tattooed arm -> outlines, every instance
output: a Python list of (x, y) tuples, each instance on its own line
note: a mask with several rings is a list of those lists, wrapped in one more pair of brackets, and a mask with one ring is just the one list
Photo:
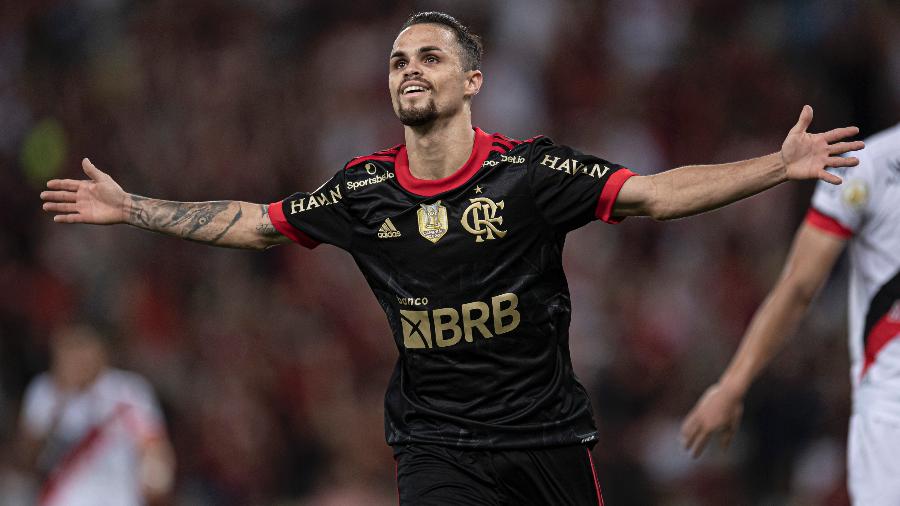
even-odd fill
[(225, 247), (256, 249), (264, 249), (290, 240), (276, 231), (269, 218), (267, 205), (235, 201), (197, 202), (193, 203), (158, 200), (127, 194), (112, 178), (95, 167), (88, 159), (82, 161), (83, 168), (90, 180), (51, 180), (46, 184), (49, 190), (41, 193), (44, 210), (56, 213), (54, 221), (65, 223), (113, 224), (125, 223), (145, 229), (194, 241)]
[(137, 227), (211, 245), (236, 248), (263, 249), (286, 242), (288, 238), (277, 232), (270, 220), (268, 213), (268, 205), (234, 201), (188, 202), (177, 202), (153, 199), (128, 194), (124, 202), (125, 222)]

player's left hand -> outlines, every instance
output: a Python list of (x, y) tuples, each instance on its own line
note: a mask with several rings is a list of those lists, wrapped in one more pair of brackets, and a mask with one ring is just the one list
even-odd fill
[(860, 132), (856, 126), (838, 128), (822, 133), (810, 133), (806, 131), (813, 118), (813, 109), (808, 105), (804, 105), (797, 124), (791, 129), (782, 146), (781, 155), (786, 168), (787, 178), (792, 180), (819, 179), (835, 184), (841, 184), (841, 178), (826, 171), (827, 167), (850, 167), (858, 165), (859, 161), (856, 157), (840, 157), (843, 153), (864, 149), (864, 143), (860, 141), (839, 142)]
[(685, 419), (681, 427), (682, 445), (696, 458), (702, 453), (713, 434), (721, 431), (720, 445), (724, 448), (728, 447), (739, 426), (743, 410), (743, 400), (742, 396), (717, 384), (710, 386)]

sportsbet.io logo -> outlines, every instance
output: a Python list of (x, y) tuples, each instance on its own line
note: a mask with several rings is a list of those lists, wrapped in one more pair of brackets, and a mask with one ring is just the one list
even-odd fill
[(457, 345), (463, 340), (472, 343), (476, 335), (486, 339), (513, 331), (520, 325), (521, 317), (517, 309), (519, 299), (515, 293), (505, 293), (491, 298), (490, 303), (479, 301), (462, 304), (460, 308), (451, 307), (428, 310), (400, 310), (404, 347), (411, 349), (420, 349), (443, 348)]

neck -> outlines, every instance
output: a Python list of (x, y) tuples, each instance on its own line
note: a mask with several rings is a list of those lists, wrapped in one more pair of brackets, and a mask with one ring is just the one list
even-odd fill
[(410, 173), (416, 178), (430, 180), (444, 178), (451, 175), (465, 164), (471, 155), (474, 143), (474, 132), (471, 121), (471, 113), (467, 109), (449, 118), (441, 118), (427, 125), (415, 127), (404, 126)]

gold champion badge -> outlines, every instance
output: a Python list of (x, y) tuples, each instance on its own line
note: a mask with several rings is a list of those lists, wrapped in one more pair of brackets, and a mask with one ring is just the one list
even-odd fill
[(421, 209), (417, 210), (419, 233), (426, 239), (434, 243), (438, 242), (448, 231), (448, 226), (447, 209), (441, 205), (441, 200), (431, 204), (421, 204)]

